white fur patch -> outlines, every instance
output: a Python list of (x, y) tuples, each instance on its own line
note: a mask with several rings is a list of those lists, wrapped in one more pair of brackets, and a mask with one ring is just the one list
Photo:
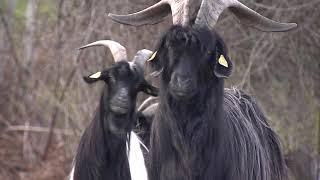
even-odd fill
[(73, 165), (71, 172), (69, 176), (69, 180), (73, 180), (74, 178), (74, 171), (75, 165)]
[(144, 148), (146, 148), (144, 144), (140, 141), (137, 135), (133, 132), (131, 132), (130, 144), (130, 148), (129, 150), (127, 145), (127, 151), (129, 163), (130, 170), (131, 176), (131, 180), (148, 180), (147, 172), (145, 163), (142, 150), (140, 145), (143, 145)]

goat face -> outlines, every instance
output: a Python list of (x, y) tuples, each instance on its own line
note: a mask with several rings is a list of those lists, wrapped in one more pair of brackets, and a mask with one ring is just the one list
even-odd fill
[[(197, 59), (202, 60), (202, 59), (206, 60), (205, 58), (201, 57), (200, 58), (198, 54), (191, 54), (190, 52), (186, 51), (178, 54), (174, 53), (171, 54), (171, 57), (168, 58), (169, 62), (168, 70), (172, 73), (168, 74), (170, 78), (168, 89), (172, 96), (178, 99), (187, 98), (187, 99), (191, 98), (198, 93), (199, 88), (203, 85), (200, 80), (201, 72), (199, 72), (199, 69), (208, 68), (212, 68), (210, 67), (205, 67), (201, 68), (201, 64), (194, 60)], [(178, 57), (176, 58), (173, 57)]]
[(189, 100), (198, 95), (202, 89), (208, 89), (208, 82), (212, 80), (227, 77), (231, 74), (233, 66), (227, 55), (226, 48), (218, 34), (211, 32), (207, 29), (196, 29), (189, 27), (174, 26), (162, 37), (158, 45), (157, 52), (153, 59), (150, 59), (152, 66), (158, 71), (162, 71), (162, 79), (170, 95), (174, 98), (180, 100)]
[(119, 61), (111, 67), (101, 72), (96, 73), (84, 78), (87, 83), (92, 83), (98, 80), (103, 80), (106, 84), (105, 93), (108, 93), (108, 98), (104, 99), (105, 103), (108, 107), (107, 108), (114, 114), (119, 116), (127, 114), (133, 112), (135, 108), (136, 98), (138, 92), (142, 91), (150, 95), (157, 96), (157, 89), (149, 84), (143, 77), (138, 67), (133, 63), (125, 61)]

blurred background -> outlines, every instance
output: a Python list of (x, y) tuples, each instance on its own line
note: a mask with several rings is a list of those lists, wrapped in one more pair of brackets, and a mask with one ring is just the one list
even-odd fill
[[(107, 39), (115, 40), (127, 47), (130, 58), (143, 47), (152, 50), (157, 39), (171, 24), (171, 17), (158, 25), (139, 27), (129, 27), (112, 22), (107, 16), (107, 12), (120, 13), (135, 12), (157, 2), (156, 0), (5, 0), (0, 0), (0, 179), (46, 180), (65, 179), (70, 171), (72, 162), (81, 134), (92, 119), (97, 106), (102, 84), (90, 86), (83, 82), (82, 76), (101, 70), (114, 62), (106, 48), (93, 48), (80, 52), (75, 49), (96, 40)], [(272, 126), (280, 136), (292, 180), (319, 180), (320, 126), (320, 0), (240, 0), (245, 4), (263, 15), (278, 21), (298, 23), (299, 27), (293, 31), (282, 33), (265, 33), (240, 25), (227, 9), (220, 18), (216, 28), (226, 42), (232, 59), (236, 67), (232, 77), (227, 80), (227, 87), (236, 87), (244, 89), (256, 98), (270, 119)]]

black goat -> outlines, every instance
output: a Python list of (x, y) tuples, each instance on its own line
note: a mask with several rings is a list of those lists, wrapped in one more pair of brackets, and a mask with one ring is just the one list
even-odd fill
[(150, 157), (149, 176), (150, 180), (255, 180), (282, 180), (286, 178), (285, 167), (278, 138), (268, 124), (265, 116), (259, 107), (251, 97), (237, 90), (224, 90), (224, 78), (230, 76), (233, 66), (227, 55), (226, 47), (218, 34), (206, 28), (198, 28), (174, 26), (161, 38), (157, 46), (157, 51), (149, 62), (156, 71), (161, 72), (159, 106), (156, 112), (152, 127), (150, 143)]
[[(135, 108), (137, 95), (140, 90), (150, 95), (156, 96), (158, 91), (155, 87), (151, 86), (143, 77), (143, 65), (152, 52), (145, 50), (139, 51), (132, 62), (126, 62), (126, 52), (123, 46), (113, 41), (99, 41), (83, 47), (84, 48), (99, 45), (103, 45), (109, 47), (115, 58), (116, 64), (106, 70), (96, 73), (84, 78), (85, 81), (90, 84), (100, 80), (106, 82), (100, 101), (98, 109), (93, 120), (82, 136), (80, 142), (76, 156), (74, 168), (70, 179), (79, 180), (102, 180), (106, 179), (119, 180), (130, 180), (147, 178), (146, 170), (144, 166), (144, 161), (138, 140), (135, 134), (130, 132), (133, 128), (136, 118)], [(135, 163), (134, 167), (128, 162), (128, 158)], [(140, 171), (133, 170), (137, 165)], [(137, 174), (144, 177), (136, 177), (137, 173), (145, 173), (143, 174)], [(133, 158), (140, 158), (140, 163), (138, 160)], [(134, 139), (136, 144), (132, 144)]]

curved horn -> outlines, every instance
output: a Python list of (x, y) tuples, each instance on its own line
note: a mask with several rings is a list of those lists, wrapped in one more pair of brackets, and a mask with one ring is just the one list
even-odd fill
[[(248, 25), (253, 27), (261, 31), (272, 32), (281, 32), (290, 30), (296, 28), (298, 24), (292, 23), (280, 23), (267, 18), (263, 16), (236, 0), (203, 0), (197, 16), (195, 23), (197, 25), (203, 26), (204, 25), (213, 28), (224, 9), (229, 8), (232, 13), (240, 20), (240, 23)], [(208, 12), (213, 12), (209, 15)]]
[(115, 61), (115, 62), (122, 61), (127, 61), (127, 53), (126, 48), (117, 42), (109, 40), (100, 40), (81, 47), (78, 49), (80, 50), (91, 47), (96, 46), (104, 46), (110, 49), (111, 52)]
[(139, 26), (149, 24), (155, 24), (161, 22), (166, 16), (170, 14), (170, 6), (167, 2), (161, 1), (152, 6), (141, 11), (132, 14), (126, 15), (118, 15), (109, 13), (108, 16), (113, 20), (119, 23), (136, 26)]
[(145, 110), (146, 109), (151, 105), (159, 102), (159, 98), (157, 97), (150, 97), (146, 99), (142, 102), (137, 111), (141, 111), (140, 112)]
[(138, 51), (134, 57), (133, 59), (133, 63), (134, 63), (138, 66), (143, 70), (144, 69), (144, 65), (145, 63), (150, 57), (153, 53), (152, 51), (145, 49), (141, 49), (143, 50)]
[(237, 0), (168, 0), (162, 0), (154, 5), (146, 9), (132, 14), (126, 15), (122, 15), (108, 14), (114, 21), (124, 24), (138, 26), (157, 23), (163, 20), (164, 17), (170, 13), (170, 6), (172, 12), (173, 24), (188, 25), (193, 22), (197, 25), (203, 26), (207, 26), (213, 28), (217, 21), (221, 13), (228, 7), (234, 15), (239, 19), (241, 23), (251, 26), (259, 30), (264, 31), (272, 31), (277, 32), (288, 31), (298, 26), (294, 23), (280, 23), (264, 17), (241, 3)]
[(138, 111), (148, 120), (152, 120), (154, 117), (158, 108), (159, 108), (159, 103), (155, 103), (153, 104), (149, 104), (151, 105), (147, 107), (142, 111)]

